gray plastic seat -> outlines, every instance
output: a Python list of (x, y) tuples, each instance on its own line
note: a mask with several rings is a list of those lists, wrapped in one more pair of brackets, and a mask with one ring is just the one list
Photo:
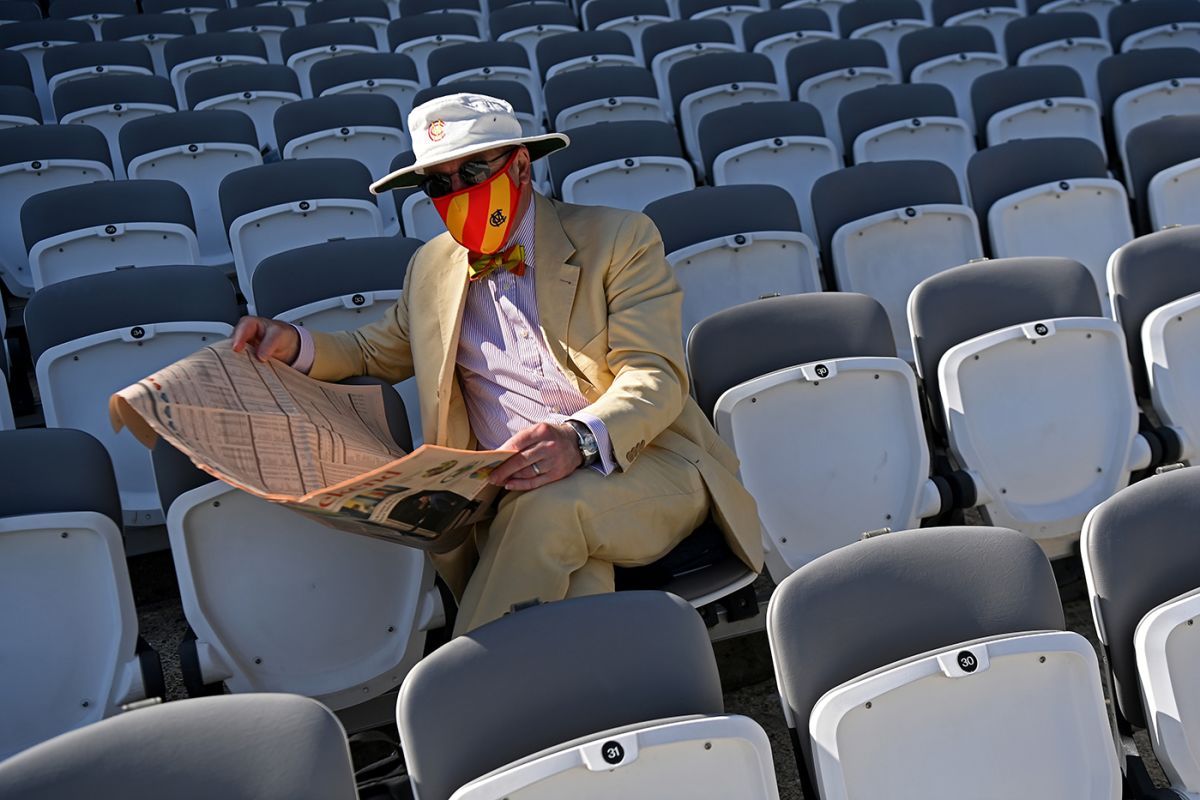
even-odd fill
[(206, 30), (210, 32), (237, 32), (254, 34), (263, 41), (270, 63), (283, 64), (280, 41), (283, 32), (296, 24), (294, 14), (285, 6), (265, 5), (243, 5), (232, 8), (222, 8), (209, 14), (205, 19)]
[(144, 0), (141, 4), (143, 12), (147, 14), (156, 13), (176, 14), (187, 16), (193, 23), (197, 33), (205, 32), (205, 19), (213, 11), (229, 7), (225, 0)]
[(1100, 100), (1100, 89), (1097, 80), (1097, 69), (1100, 62), (1111, 54), (1111, 46), (1102, 35), (1097, 21), (1092, 15), (1081, 12), (1040, 13), (1014, 20), (1005, 28), (1005, 50), (1010, 63), (1020, 66), (1058, 64), (1068, 66), (1078, 71), (1090, 99)]
[(963, 25), (979, 26), (987, 29), (992, 35), (996, 52), (1005, 57), (1005, 29), (1010, 22), (1024, 15), (1014, 0), (1000, 0), (994, 3), (990, 0), (932, 0), (930, 11), (934, 25), (938, 27), (951, 27)]
[(1026, 138), (1074, 136), (1088, 139), (1103, 150), (1104, 138), (1099, 107), (1096, 102), (1088, 98), (1082, 80), (1076, 71), (1064, 65), (1012, 67), (980, 76), (972, 86), (971, 95), (977, 130), (989, 145), (993, 146), (1018, 138)]
[(378, 51), (375, 31), (364, 22), (330, 22), (309, 24), (285, 30), (280, 37), (281, 56), (285, 65), (294, 70), (300, 80), (303, 97), (313, 97), (308, 76), (311, 66), (318, 61), (353, 53), (369, 53)]
[(429, 54), (440, 48), (456, 44), (480, 41), (480, 25), (476, 17), (467, 14), (427, 12), (394, 20), (388, 26), (388, 44), (391, 51), (405, 54), (412, 58), (417, 67), (421, 85), (429, 85), (428, 60)]
[(470, 13), (481, 14), (481, 8), (478, 0), (400, 0), (399, 7), (399, 15), (404, 18), (426, 13)]
[(1189, 0), (1152, 0), (1141, 5), (1125, 4), (1114, 6), (1108, 17), (1108, 29), (1114, 52), (1151, 47), (1174, 46), (1195, 46), (1200, 25), (1200, 4)]
[(545, 70), (538, 61), (537, 48), (541, 41), (565, 33), (579, 31), (580, 24), (574, 8), (569, 4), (557, 2), (524, 2), (493, 11), (487, 19), (491, 38), (496, 41), (517, 43), (526, 49), (529, 60), (539, 75)]
[(101, 38), (105, 41), (137, 42), (142, 44), (150, 51), (155, 73), (165, 77), (170, 75), (165, 66), (165, 45), (168, 40), (196, 34), (195, 25), (191, 18), (182, 14), (167, 14), (145, 13), (107, 19), (101, 23)]
[(42, 107), (43, 119), (54, 119), (52, 100), (42, 66), (43, 54), (54, 47), (96, 40), (92, 27), (85, 22), (60, 19), (39, 19), (13, 23), (0, 26), (0, 48), (19, 53), (27, 60), (35, 91)]
[(747, 51), (766, 55), (772, 60), (780, 86), (786, 86), (786, 55), (795, 46), (837, 37), (832, 31), (830, 17), (819, 9), (799, 6), (790, 8), (778, 8), (749, 15), (742, 20), (742, 37)]
[(253, 121), (259, 142), (265, 150), (278, 150), (273, 122), (276, 109), (301, 99), (300, 81), (290, 68), (280, 65), (260, 63), (234, 65), (200, 71), (188, 77), (185, 86), (188, 107), (195, 110), (234, 110), (245, 114)]
[(532, 60), (526, 48), (514, 41), (500, 42), (468, 42), (441, 47), (429, 53), (427, 65), (430, 85), (461, 80), (514, 80), (522, 82), (528, 90), (535, 109), (535, 119), (540, 122), (544, 114), (540, 82), (532, 66)]
[(1200, 225), (1200, 204), (1196, 204), (1197, 171), (1200, 167), (1200, 114), (1185, 114), (1151, 121), (1133, 128), (1127, 136), (1126, 143), (1129, 177), (1134, 189), (1139, 229), (1144, 233), (1172, 225)]
[(60, 800), (87, 794), (141, 798), (161, 791), (181, 800), (193, 800), (218, 794), (231, 800), (352, 800), (357, 796), (349, 750), (343, 728), (334, 715), (318, 702), (293, 695), (262, 694), (183, 700), (126, 714), (51, 740), (6, 763), (0, 771), (5, 800), (31, 796)]
[(794, 98), (813, 104), (821, 113), (827, 135), (836, 145), (839, 153), (843, 152), (837, 109), (841, 99), (849, 93), (881, 84), (896, 83), (895, 76), (889, 68), (886, 51), (879, 43), (868, 40), (836, 40), (832, 41), (819, 41), (801, 48), (793, 48), (787, 55), (785, 64), (788, 91)]
[(525, 85), (521, 82), (509, 80), (461, 80), (425, 87), (419, 90), (414, 98), (414, 105), (419, 105), (436, 98), (458, 93), (473, 93), (489, 95), (508, 102), (522, 123), (522, 128), (531, 131), (535, 128), (533, 102)]
[(902, 75), (898, 51), (899, 40), (908, 33), (930, 27), (921, 4), (915, 0), (854, 0), (841, 6), (838, 11), (838, 27), (841, 35), (850, 39), (865, 39), (876, 41), (883, 46), (887, 53), (888, 65), (899, 81)]
[(387, 27), (391, 18), (388, 6), (383, 0), (321, 0), (309, 4), (303, 10), (306, 25), (336, 22), (364, 23), (370, 26), (375, 33), (377, 49), (387, 52)]
[(642, 31), (649, 26), (672, 20), (672, 13), (666, 0), (585, 0), (581, 7), (581, 16), (586, 30), (608, 30), (619, 31), (630, 39), (636, 56), (641, 63), (644, 59), (641, 37)]
[(98, 22), (106, 18), (138, 13), (136, 0), (56, 0), (50, 5), (47, 17), (54, 19), (71, 19), (92, 22)]
[(58, 120), (63, 124), (88, 124), (101, 129), (109, 143), (115, 177), (120, 179), (125, 177), (119, 146), (119, 133), (124, 124), (132, 120), (177, 110), (176, 93), (167, 79), (154, 75), (135, 75), (107, 74), (83, 80), (69, 81), (58, 86), (53, 95), (54, 106)]
[(34, 87), (28, 61), (19, 53), (6, 50), (0, 50), (0, 86), (18, 86), (32, 91)]
[[(432, 203), (431, 199), (418, 187), (392, 189), (391, 194), (400, 212), (403, 232), (406, 237), (427, 241), (446, 231), (445, 225)], [(416, 163), (415, 157), (410, 149), (396, 154), (390, 165), (389, 173)], [(456, 91), (462, 84), (456, 82), (444, 85), (452, 91)], [(514, 83), (496, 81), (496, 85)]]
[(42, 121), (41, 109), (35, 93), (31, 90), (22, 86), (0, 85), (0, 129), (28, 125), (40, 125)]
[(733, 30), (735, 43), (740, 47), (744, 47), (742, 26), (744, 21), (762, 10), (762, 5), (754, 0), (677, 0), (678, 16), (686, 20), (712, 20), (719, 21), (727, 25)]
[(953, 94), (958, 116), (966, 120), (972, 133), (976, 131), (971, 99), (972, 85), (978, 77), (1006, 68), (1008, 62), (997, 53), (993, 37), (987, 29), (979, 26), (960, 25), (947, 27), (938, 27), (914, 31), (901, 38), (898, 51), (902, 73), (905, 80), (915, 83), (928, 83), (942, 85)]
[(600, 69), (572, 71), (553, 76), (546, 81), (544, 92), (547, 114), (551, 127), (556, 130), (564, 130), (583, 126), (594, 122), (635, 120), (666, 121), (666, 116), (659, 99), (657, 86), (649, 70), (638, 67), (614, 67)]
[(741, 52), (741, 48), (737, 46), (733, 30), (725, 23), (716, 19), (684, 19), (650, 25), (641, 30), (641, 50), (643, 60), (654, 76), (660, 97), (666, 98), (670, 97), (669, 76), (671, 67), (679, 61), (713, 51)]
[(562, 33), (546, 37), (538, 41), (536, 49), (538, 67), (543, 83), (550, 77), (568, 71), (597, 67), (623, 66), (627, 67), (640, 66), (641, 62), (634, 55), (634, 49), (628, 37), (619, 31), (613, 30), (601, 31), (591, 30)]
[(38, 20), (42, 18), (41, 8), (32, 0), (8, 0), (0, 6), (0, 23), (5, 24), (24, 21)]
[(415, 103), (414, 97), (420, 87), (416, 66), (410, 57), (399, 53), (383, 52), (379, 53), (357, 53), (317, 62), (311, 70), (309, 75), (314, 97), (348, 94), (379, 94), (391, 98), (405, 119)]
[(195, 107), (195, 102), (187, 102), (186, 84), (191, 75), (219, 68), (224, 69), (232, 66), (253, 64), (264, 65), (268, 63), (268, 52), (264, 40), (254, 33), (246, 32), (210, 32), (172, 40), (164, 46), (165, 66), (181, 106)]
[(83, 78), (113, 75), (153, 75), (155, 71), (150, 52), (142, 43), (130, 42), (97, 41), (52, 48), (43, 56), (43, 66), (52, 96), (58, 87), (69, 81)]

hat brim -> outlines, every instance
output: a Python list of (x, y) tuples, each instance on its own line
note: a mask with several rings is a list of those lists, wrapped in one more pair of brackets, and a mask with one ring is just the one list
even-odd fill
[(474, 145), (445, 153), (439, 154), (435, 160), (418, 161), (411, 165), (395, 171), (372, 183), (369, 188), (373, 194), (378, 195), (396, 189), (416, 187), (424, 177), (419, 171), (431, 166), (462, 158), (472, 154), (494, 149), (522, 145), (528, 149), (531, 161), (535, 161), (570, 144), (570, 140), (565, 134), (553, 133), (543, 135), (495, 141), (480, 145)]

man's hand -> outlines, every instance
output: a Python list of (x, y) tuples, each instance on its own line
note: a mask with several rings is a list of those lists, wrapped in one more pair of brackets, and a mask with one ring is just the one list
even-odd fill
[(242, 352), (248, 344), (259, 360), (264, 362), (273, 358), (290, 365), (298, 355), (300, 346), (300, 336), (292, 325), (263, 317), (247, 316), (241, 318), (237, 324), (232, 335), (232, 348), (234, 352)]
[(566, 477), (582, 465), (583, 459), (579, 446), (579, 439), (573, 427), (566, 423), (558, 424), (540, 423), (515, 434), (500, 449), (513, 449), (518, 450), (490, 474), (489, 480), (492, 484), (502, 485), (509, 490), (530, 490)]

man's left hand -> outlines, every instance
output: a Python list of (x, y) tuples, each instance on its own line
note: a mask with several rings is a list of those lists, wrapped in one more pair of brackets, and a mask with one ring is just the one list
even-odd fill
[(583, 458), (579, 445), (579, 438), (572, 426), (566, 423), (559, 424), (539, 423), (514, 435), (500, 449), (518, 450), (490, 474), (489, 480), (492, 484), (504, 486), (507, 490), (530, 490), (566, 477), (581, 466)]

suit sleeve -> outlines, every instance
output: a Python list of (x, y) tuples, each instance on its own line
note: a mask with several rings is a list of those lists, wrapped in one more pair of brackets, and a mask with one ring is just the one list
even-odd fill
[(617, 235), (605, 282), (608, 310), (608, 365), (615, 379), (601, 397), (583, 410), (605, 426), (619, 467), (626, 470), (648, 443), (669, 427), (681, 413), (688, 393), (681, 327), (682, 292), (665, 257), (661, 236), (649, 218), (640, 214), (628, 216)]

